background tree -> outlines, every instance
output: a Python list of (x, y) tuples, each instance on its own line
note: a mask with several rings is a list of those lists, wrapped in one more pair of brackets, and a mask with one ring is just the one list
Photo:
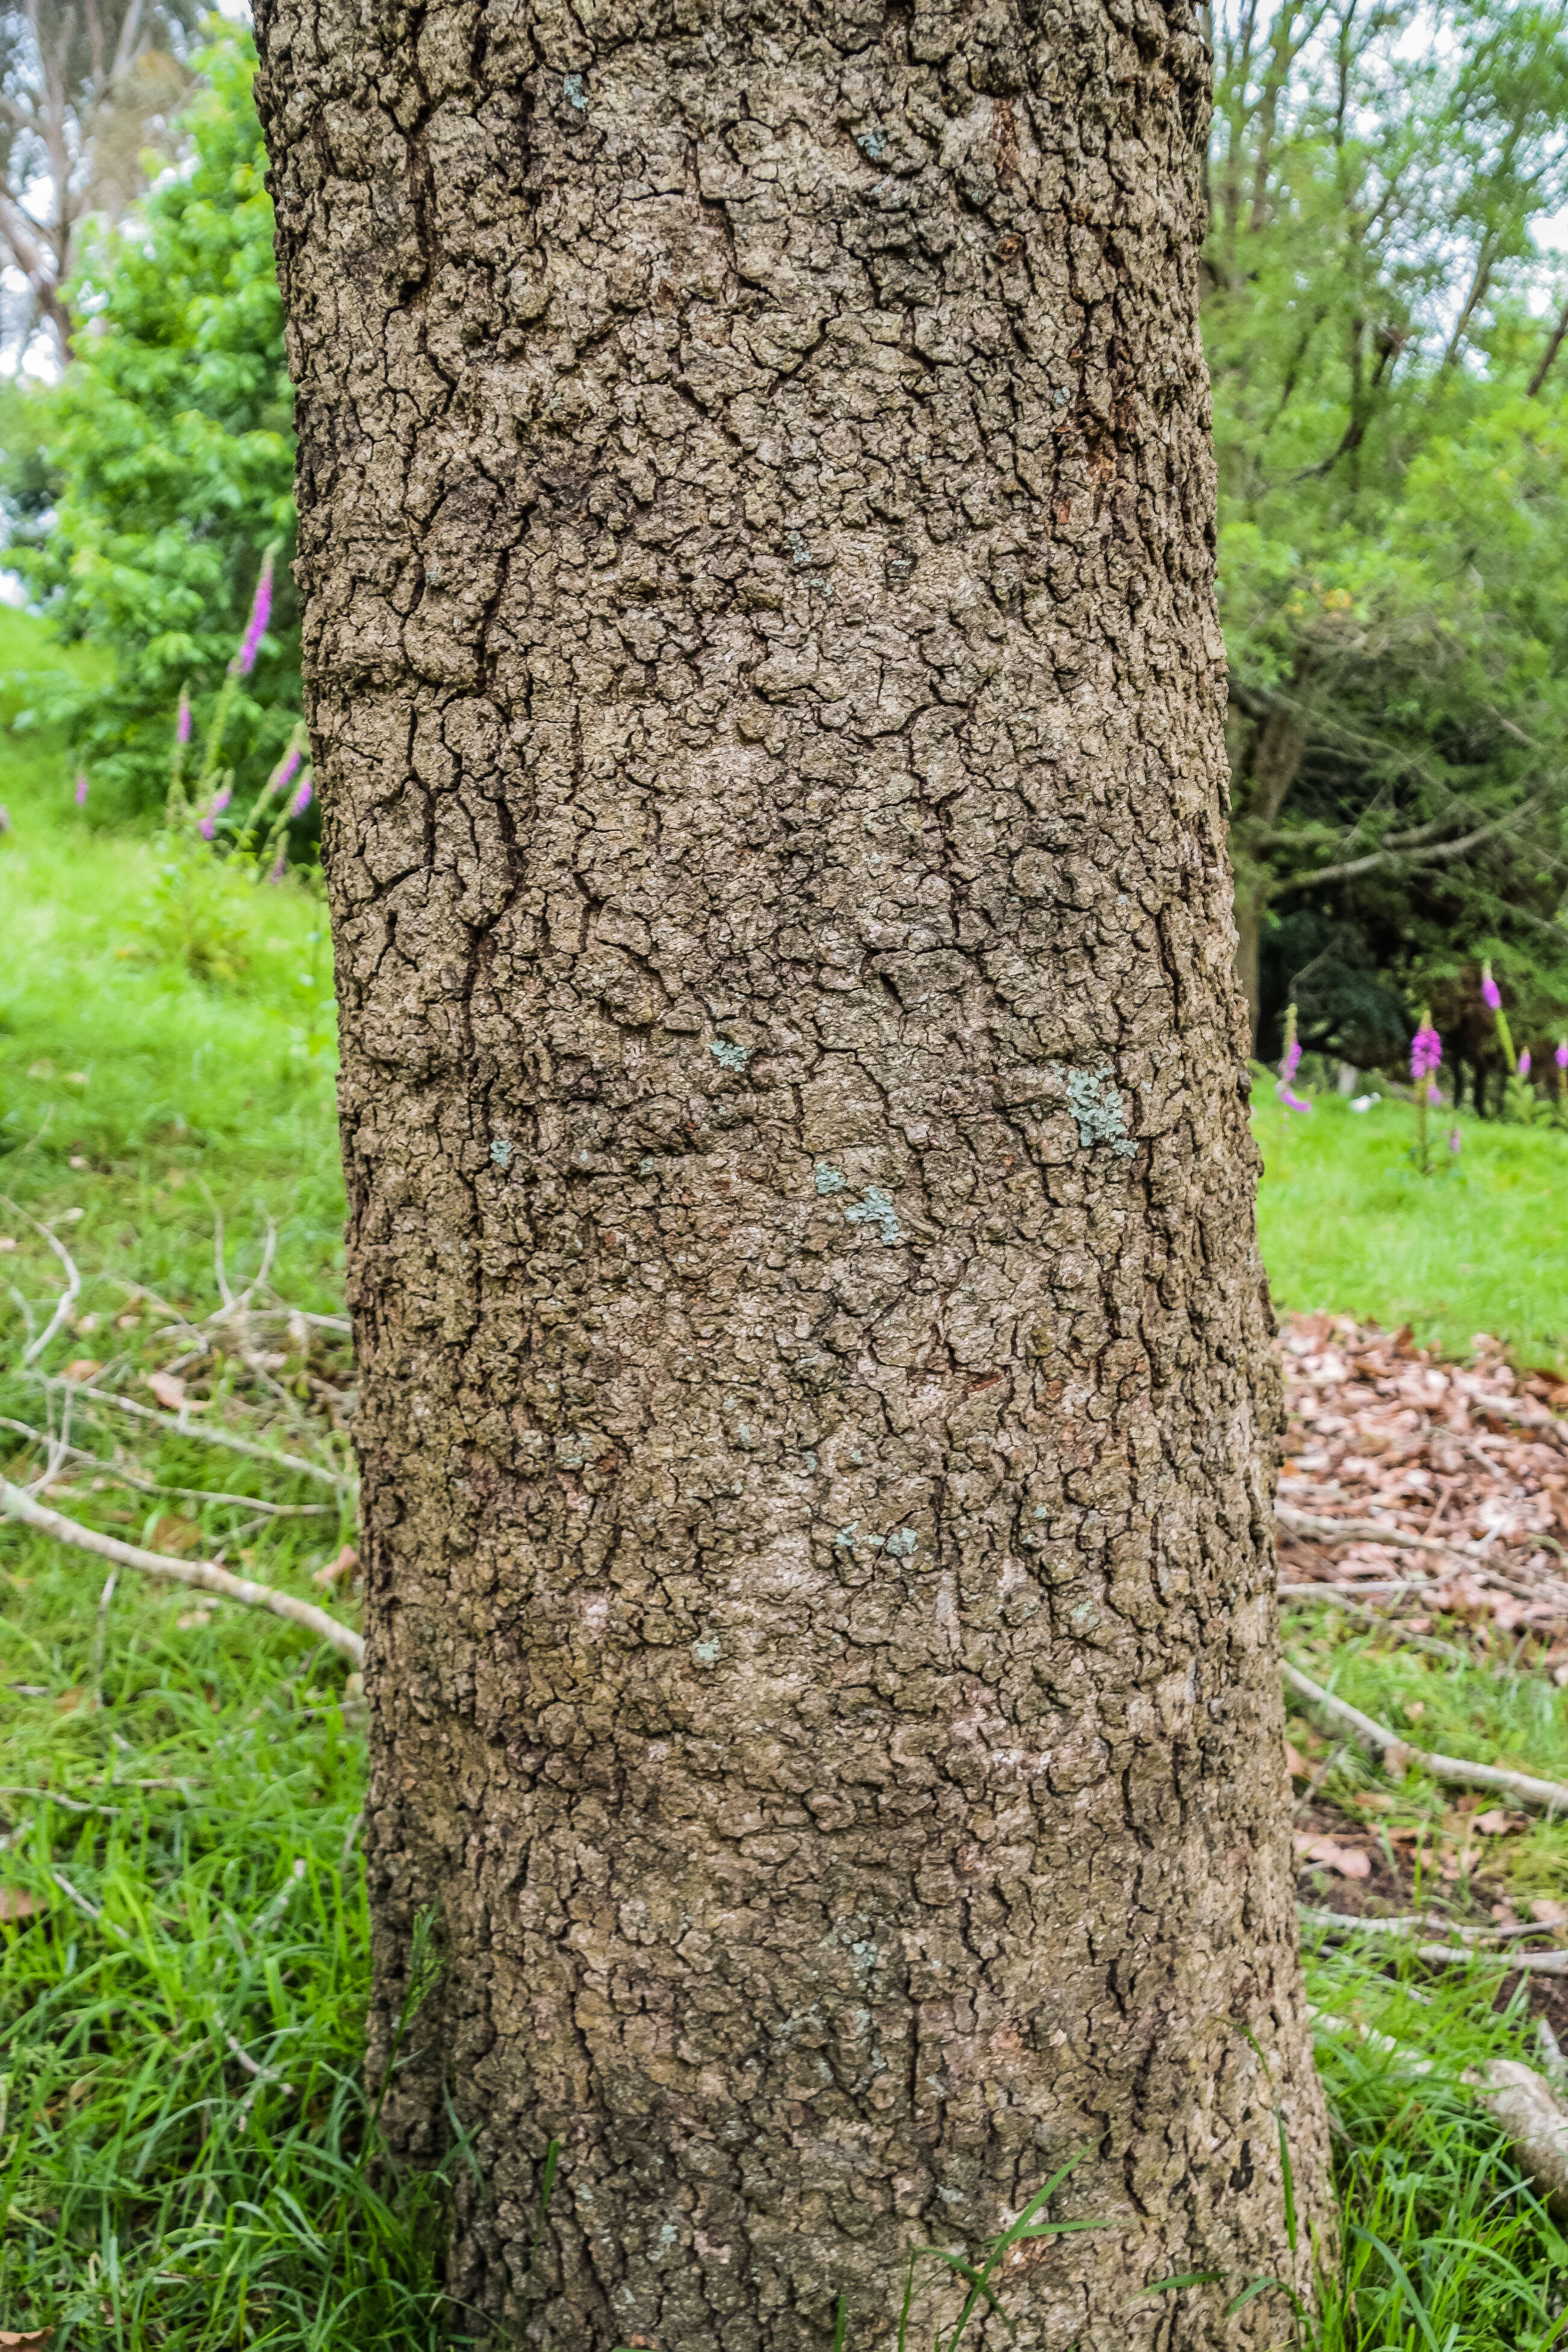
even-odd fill
[[(443, 0), (418, 15), (276, 0), (258, 18), (298, 403), (305, 650), (337, 947), (374, 1731), (366, 1833), (376, 1938), (375, 2046), (404, 2148), (468, 2136), (451, 2284), (510, 2340), (820, 2347), (842, 2291), (854, 2345), (891, 2343), (910, 2246), (980, 2239), (1077, 2157), (1052, 2215), (1104, 2226), (1032, 2246), (1005, 2279), (1020, 2342), (1056, 2348), (1276, 2344), (1311, 2258), (1288, 2221), (1281, 2122), (1306, 2217), (1321, 2210), (1323, 2122), (1303, 2023), (1286, 1841), (1266, 1442), (1275, 1409), (1230, 952), (1206, 385), (1194, 317), (1206, 53), (1180, 5), (1124, 30), (1099, 0), (965, 10), (833, 0), (490, 16)], [(405, 2039), (417, 1920), (435, 1914), (445, 1968)], [(531, 2253), (550, 2141), (563, 2145), (536, 2267)]]
[(195, 0), (5, 0), (0, 6), (0, 255), (24, 277), (29, 299), (23, 340), (36, 320), (46, 323), (62, 358), (69, 349), (72, 327), (65, 292), (76, 261), (79, 231), (89, 215), (119, 216), (142, 184), (142, 151), (167, 128), (189, 82), (182, 57), (185, 37), (200, 15)]
[(1490, 951), (1540, 1021), (1568, 1007), (1563, 825), (1568, 628), (1563, 382), (1553, 366), (1568, 317), (1533, 235), (1568, 194), (1568, 44), (1561, 8), (1446, 9), (1420, 39), (1414, 8), (1284, 3), (1271, 17), (1247, 5), (1221, 26), (1205, 313), (1219, 448), (1222, 606), (1230, 660), (1237, 913), (1244, 984), (1267, 1032), (1294, 989), (1310, 1038), (1369, 1063), (1397, 1053), (1415, 1002), (1473, 971), (1473, 951)]
[[(90, 777), (95, 814), (163, 807), (177, 697), (189, 685), (202, 725), (242, 629), (266, 547), (292, 548), (292, 418), (261, 136), (251, 93), (255, 54), (247, 33), (222, 27), (197, 59), (203, 85), (176, 126), (186, 163), (140, 203), (132, 218), (89, 247), (74, 297), (89, 322), (60, 386), (33, 400), (47, 413), (44, 452), (56, 500), (46, 529), (26, 530), (17, 566), (67, 637), (85, 638), (113, 657), (108, 679), (89, 688), (56, 682), (47, 706)], [(237, 702), (225, 741), (243, 787), (262, 781), (300, 714), (298, 614), (285, 568), (262, 654)]]

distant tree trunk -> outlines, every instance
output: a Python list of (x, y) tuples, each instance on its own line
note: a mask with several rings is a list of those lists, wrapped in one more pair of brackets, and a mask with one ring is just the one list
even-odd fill
[(1249, 887), (1238, 881), (1235, 896), (1234, 919), (1236, 931), (1235, 976), (1246, 1020), (1248, 1048), (1255, 1055), (1258, 1049), (1261, 1020), (1261, 949), (1262, 929), (1268, 904), (1267, 885), (1259, 881)]
[(1234, 730), (1237, 748), (1230, 845), (1236, 871), (1234, 916), (1237, 933), (1236, 978), (1245, 1002), (1251, 1050), (1258, 1051), (1262, 1017), (1260, 957), (1263, 925), (1277, 879), (1268, 862), (1274, 828), (1300, 774), (1308, 742), (1298, 703), (1308, 673), (1303, 662), (1289, 680), (1286, 697), (1258, 719), (1239, 719)]
[[(979, 2241), (1072, 2156), (1084, 2158), (1052, 2210), (1110, 2227), (1032, 2244), (1002, 2283), (1022, 2347), (1268, 2347), (1292, 2326), (1278, 2288), (1225, 2309), (1265, 2274), (1309, 2285), (1308, 2218), (1325, 2215), (1325, 2131), (1302, 2011), (1286, 1821), (1268, 1458), (1278, 1411), (1232, 966), (1206, 392), (1195, 324), (1196, 194), (1208, 70), (1185, 0), (1123, 29), (1105, 0), (959, 8), (859, 0), (625, 0), (614, 9), (267, 0), (258, 14), (300, 429), (300, 585), (339, 972), (371, 1644), (374, 2064), (392, 2050), (416, 1916), (434, 1906), (445, 1970), (405, 2046), (388, 2117), (405, 2151), (432, 2153), (459, 2121), (483, 2180), (460, 2163), (451, 2287), (509, 2343), (763, 2352), (826, 2347), (844, 2293), (851, 2352), (890, 2344), (910, 2248)], [(550, 2137), (564, 2145), (533, 2283), (529, 2253)], [(1304, 2221), (1289, 2250), (1277, 2116), (1284, 2117)]]

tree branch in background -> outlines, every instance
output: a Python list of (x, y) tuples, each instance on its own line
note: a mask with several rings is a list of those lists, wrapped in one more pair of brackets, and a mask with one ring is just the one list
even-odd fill
[(1281, 878), (1272, 885), (1272, 896), (1396, 867), (1419, 868), (1438, 865), (1460, 857), (1491, 838), (1517, 826), (1539, 806), (1533, 800), (1457, 840), (1414, 851), (1384, 847), (1365, 856), (1315, 870), (1307, 869)]
[(1559, 313), (1540, 361), (1528, 386), (1527, 396), (1532, 399), (1539, 396), (1568, 331), (1568, 301)]

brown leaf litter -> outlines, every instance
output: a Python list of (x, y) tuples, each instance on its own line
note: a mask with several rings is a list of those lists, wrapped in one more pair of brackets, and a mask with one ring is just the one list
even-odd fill
[(1415, 1344), (1408, 1327), (1394, 1334), (1323, 1313), (1287, 1318), (1281, 1335), (1289, 1423), (1279, 1495), (1281, 1505), (1320, 1519), (1386, 1524), (1390, 1532), (1436, 1538), (1453, 1548), (1447, 1554), (1406, 1549), (1361, 1535), (1342, 1543), (1280, 1529), (1280, 1580), (1286, 1587), (1321, 1583), (1373, 1607), (1415, 1602), (1418, 1614), (1401, 1613), (1405, 1631), (1426, 1633), (1435, 1615), (1464, 1620), (1485, 1644), (1503, 1636), (1529, 1643), (1560, 1685), (1568, 1685), (1568, 1426), (1557, 1417), (1568, 1392), (1552, 1374), (1515, 1371), (1497, 1341), (1478, 1334), (1472, 1363), (1442, 1362)]

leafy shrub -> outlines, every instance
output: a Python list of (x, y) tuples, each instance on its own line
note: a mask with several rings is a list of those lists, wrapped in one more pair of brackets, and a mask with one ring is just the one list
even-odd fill
[(64, 726), (71, 754), (89, 776), (95, 817), (155, 810), (164, 799), (174, 712), (183, 684), (191, 687), (198, 730), (205, 728), (245, 617), (265, 549), (281, 543), (278, 602), (257, 662), (231, 711), (225, 738), (240, 788), (257, 784), (282, 753), (300, 713), (298, 613), (286, 570), (293, 533), (291, 401), (272, 249), (272, 205), (264, 187), (265, 154), (252, 96), (256, 53), (248, 33), (214, 19), (199, 64), (205, 83), (181, 123), (191, 148), (187, 165), (157, 184), (131, 218), (91, 247), (73, 289), (79, 326), (72, 362), (50, 403), (47, 446), (38, 461), (58, 486), (54, 530), (14, 556), (36, 596), (67, 637), (87, 639), (112, 657), (102, 685), (53, 689), (40, 714)]

